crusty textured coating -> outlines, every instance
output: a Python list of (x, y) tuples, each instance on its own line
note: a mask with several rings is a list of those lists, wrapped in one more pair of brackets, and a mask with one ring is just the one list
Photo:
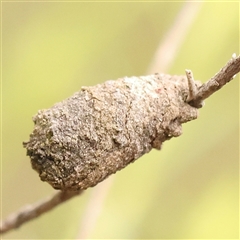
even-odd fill
[(32, 166), (39, 174), (42, 181), (46, 181), (56, 189), (67, 190), (79, 190), (94, 186), (110, 175), (123, 168), (149, 151), (153, 148), (160, 149), (163, 142), (171, 138), (181, 135), (182, 131), (181, 124), (197, 118), (198, 113), (197, 108), (192, 107), (186, 102), (188, 97), (188, 85), (186, 76), (173, 76), (162, 74), (149, 75), (151, 76), (123, 78), (114, 81), (110, 80), (92, 87), (84, 87), (72, 96), (48, 109), (39, 111), (33, 118), (35, 125), (29, 141), (24, 144), (31, 159)]

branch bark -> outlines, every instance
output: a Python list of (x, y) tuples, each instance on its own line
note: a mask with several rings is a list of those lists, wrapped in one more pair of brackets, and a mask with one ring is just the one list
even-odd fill
[[(193, 96), (191, 101), (188, 103), (191, 105), (198, 108), (202, 107), (202, 102), (207, 98), (220, 89), (226, 84), (234, 78), (236, 74), (240, 71), (240, 56), (236, 57), (236, 54), (233, 54), (232, 59), (229, 60), (225, 66), (208, 81), (200, 86), (198, 90), (196, 91), (195, 96)], [(193, 76), (192, 79), (188, 77), (189, 81), (193, 81)]]
[(21, 225), (33, 219), (38, 217), (44, 213), (49, 211), (56, 207), (62, 203), (70, 199), (75, 196), (80, 195), (83, 191), (70, 192), (58, 191), (57, 193), (52, 196), (42, 200), (34, 204), (25, 206), (17, 212), (10, 215), (2, 222), (1, 221), (0, 229), (0, 233), (2, 234), (7, 232), (13, 229), (19, 228)]

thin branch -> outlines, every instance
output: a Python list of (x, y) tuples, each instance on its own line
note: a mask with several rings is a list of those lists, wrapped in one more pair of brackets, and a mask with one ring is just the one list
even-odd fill
[[(196, 96), (188, 103), (191, 105), (198, 108), (202, 107), (202, 102), (211, 95), (220, 89), (227, 83), (232, 80), (235, 76), (240, 70), (240, 54), (237, 58), (234, 54), (231, 60), (229, 60), (225, 66), (208, 81), (200, 86), (198, 90)], [(188, 80), (189, 81), (191, 81), (189, 77), (187, 74)]]
[(69, 192), (58, 192), (52, 196), (38, 202), (32, 205), (28, 205), (21, 209), (20, 211), (9, 216), (1, 223), (0, 230), (0, 234), (2, 234), (19, 227), (26, 222), (38, 217), (44, 213), (49, 211), (60, 204), (66, 201), (75, 196), (79, 195), (84, 191), (82, 190), (83, 191)]
[(81, 219), (81, 223), (79, 224), (79, 228), (78, 235), (76, 239), (88, 239), (93, 230), (94, 230), (97, 220), (101, 213), (104, 202), (108, 194), (109, 190), (112, 185), (114, 176), (110, 176), (112, 177), (108, 178), (103, 182), (97, 186), (93, 189), (92, 190), (91, 195), (82, 217)]
[(154, 57), (148, 69), (147, 74), (151, 74), (157, 72), (168, 72), (168, 70), (171, 66), (173, 64), (174, 60), (188, 33), (200, 11), (203, 2), (189, 2), (191, 1), (185, 3), (180, 11), (177, 16), (173, 24), (165, 35), (165, 36), (159, 45), (157, 49)]

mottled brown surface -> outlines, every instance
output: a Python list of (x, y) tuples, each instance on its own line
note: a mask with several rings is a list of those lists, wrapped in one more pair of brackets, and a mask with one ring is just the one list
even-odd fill
[(171, 138), (181, 135), (182, 131), (181, 124), (197, 118), (197, 109), (186, 103), (188, 92), (187, 80), (185, 76), (174, 76), (158, 74), (142, 77), (121, 78), (115, 81), (110, 81), (91, 87), (85, 87), (71, 97), (55, 105), (50, 109), (38, 111), (37, 115), (33, 118), (35, 126), (28, 142), (24, 144), (31, 159), (32, 167), (39, 173), (41, 180), (50, 183), (55, 189), (70, 190), (84, 189), (94, 186), (111, 174), (123, 168), (149, 151), (153, 148), (160, 149), (163, 142)]

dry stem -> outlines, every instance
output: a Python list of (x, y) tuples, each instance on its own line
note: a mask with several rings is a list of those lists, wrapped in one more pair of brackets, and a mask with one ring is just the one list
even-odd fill
[[(224, 86), (227, 83), (232, 80), (235, 76), (240, 70), (240, 54), (237, 58), (235, 54), (233, 54), (232, 59), (229, 60), (225, 66), (208, 81), (205, 83), (201, 85), (199, 89), (197, 89), (196, 93), (192, 93), (190, 95), (195, 94), (195, 96), (191, 96), (189, 103), (191, 105), (198, 108), (201, 108), (203, 100), (204, 100)], [(189, 83), (189, 85), (190, 93), (191, 91), (191, 87), (192, 83), (189, 82), (194, 82), (192, 72), (188, 70), (186, 70), (187, 75)]]
[(6, 218), (2, 223), (1, 221), (0, 232), (1, 234), (5, 233), (12, 229), (18, 228), (19, 227), (26, 222), (38, 217), (44, 213), (49, 211), (55, 207), (73, 197), (78, 195), (82, 193), (84, 191), (72, 192), (66, 192), (60, 191), (62, 192), (58, 192), (52, 196), (38, 202), (32, 205), (28, 205), (23, 208), (18, 212), (14, 213)]
[(157, 72), (168, 72), (168, 70), (171, 66), (173, 64), (174, 60), (188, 33), (191, 28), (195, 18), (197, 17), (202, 5), (202, 2), (195, 2), (187, 1), (183, 6), (176, 18), (172, 26), (164, 35), (165, 36), (159, 45), (154, 56), (153, 60), (148, 69), (147, 74), (151, 74)]

